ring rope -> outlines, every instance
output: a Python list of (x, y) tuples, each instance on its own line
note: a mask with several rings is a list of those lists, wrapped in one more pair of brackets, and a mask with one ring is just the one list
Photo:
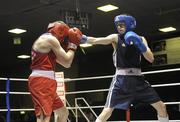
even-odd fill
[(100, 79), (112, 78), (114, 75), (106, 75), (108, 76), (104, 76), (90, 77), (80, 78), (76, 78), (70, 79), (72, 78), (65, 79), (65, 82), (75, 81), (79, 80), (77, 81), (87, 80)]
[(152, 71), (142, 72), (142, 74), (151, 74), (160, 73), (169, 72), (176, 71), (180, 71), (180, 68), (173, 68), (175, 69), (170, 69), (160, 70)]
[(9, 80), (7, 79), (14, 81), (28, 81), (28, 79), (20, 78), (4, 78), (0, 77), (0, 80)]
[(170, 83), (168, 84), (162, 84), (150, 85), (153, 87), (161, 87), (172, 86), (176, 86), (180, 85), (180, 83)]
[[(101, 76), (93, 77), (79, 78), (70, 79), (69, 77), (69, 79), (65, 79), (65, 82), (74, 81), (75, 81), (79, 80), (77, 81), (82, 80), (87, 80), (98, 79), (102, 79), (111, 78), (115, 75), (108, 75), (106, 76)], [(175, 69), (170, 69), (160, 70), (152, 71), (142, 72), (142, 74), (153, 74), (158, 73), (169, 72), (176, 71), (180, 71), (180, 68), (173, 68)]]
[[(67, 82), (72, 81), (83, 80), (87, 80), (98, 79), (111, 78), (115, 75), (106, 75), (108, 76), (104, 76), (90, 77), (80, 78), (76, 78), (70, 79), (72, 78), (66, 78), (64, 79), (66, 83)], [(152, 71), (142, 72), (142, 74), (153, 74), (158, 73), (169, 72), (176, 71), (180, 71), (180, 68), (173, 68), (175, 69), (170, 69), (160, 70)], [(16, 78), (9, 78), (9, 79), (9, 80), (18, 81), (28, 81), (28, 79)], [(2, 78), (0, 76), (0, 80), (7, 80), (8, 78)]]
[[(101, 89), (97, 90), (91, 90), (81, 91), (67, 92), (66, 91), (67, 96), (69, 94), (74, 94), (83, 93), (87, 93), (92, 92), (90, 93), (94, 92), (98, 92), (109, 91), (109, 89)], [(162, 87), (171, 86), (175, 86), (180, 85), (180, 83), (171, 83), (169, 84), (162, 84), (152, 85), (152, 87)]]
[[(79, 107), (66, 107), (69, 109), (75, 109), (79, 108), (83, 109), (94, 108), (102, 108), (105, 106), (94, 106), (86, 107), (88, 106), (85, 107), (81, 106)], [(34, 111), (34, 109), (32, 108), (28, 108), (30, 109), (9, 109), (12, 111)], [(164, 102), (164, 104), (169, 105), (173, 105), (180, 104), (180, 102)], [(3, 112), (7, 111), (7, 109), (0, 109), (1, 112)]]
[[(67, 95), (72, 94), (87, 93), (98, 92), (102, 92), (109, 91), (109, 89), (101, 89), (97, 90), (92, 90), (80, 91), (68, 92), (64, 93)], [(152, 85), (152, 87), (163, 87), (172, 86), (176, 86), (180, 85), (180, 83), (171, 83), (169, 84), (160, 84)], [(9, 94), (11, 94), (18, 95), (16, 94), (24, 95), (28, 95), (31, 93), (29, 92), (9, 92)], [(7, 94), (7, 92), (5, 91), (0, 91), (0, 94)]]
[[(21, 95), (19, 94), (24, 95), (29, 95), (31, 93), (29, 92), (9, 92), (9, 94), (14, 94), (14, 95), (18, 94)], [(1, 91), (0, 94), (7, 94), (7, 92), (3, 91)]]
[[(10, 110), (15, 112), (18, 111), (34, 111), (34, 109), (32, 108), (28, 108), (30, 109), (10, 109)], [(9, 110), (6, 109), (0, 109), (1, 112), (5, 112)]]
[[(14, 78), (0, 78), (0, 80), (7, 80), (6, 83), (6, 92), (2, 91), (1, 90), (0, 94), (6, 94), (6, 103), (7, 109), (1, 109), (0, 111), (7, 111), (6, 118), (7, 116), (7, 122), (10, 122), (10, 111), (32, 111), (35, 109), (10, 109), (9, 99), (9, 95), (12, 94), (31, 94), (28, 92), (10, 92), (10, 86), (9, 88), (10, 83), (9, 85), (10, 80), (15, 81), (28, 81), (28, 79)], [(110, 75), (106, 76), (91, 77), (81, 78), (69, 79), (65, 79), (64, 78), (65, 82), (81, 80), (85, 80), (100, 79), (111, 78), (115, 75)], [(142, 74), (152, 74), (165, 72), (180, 71), (180, 68), (176, 68), (174, 69), (159, 70), (155, 71), (142, 72)], [(98, 90), (93, 90), (85, 91), (69, 92), (65, 94), (85, 93), (94, 92), (107, 91), (110, 89), (102, 89)], [(180, 85), (180, 83), (173, 83), (169, 84), (162, 84), (152, 85), (152, 87), (156, 87), (173, 86)], [(77, 107), (79, 108), (84, 109), (91, 108), (89, 107), (94, 108), (101, 108), (105, 106), (89, 106), (87, 107)], [(180, 102), (165, 102), (165, 104), (170, 105), (176, 104), (180, 104)], [(78, 108), (76, 107), (68, 107), (68, 109), (76, 109)]]

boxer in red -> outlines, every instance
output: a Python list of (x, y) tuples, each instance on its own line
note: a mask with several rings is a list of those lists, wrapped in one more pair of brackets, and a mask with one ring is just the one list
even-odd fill
[(82, 35), (81, 31), (77, 28), (69, 28), (64, 22), (60, 21), (56, 21), (56, 22), (51, 23), (48, 25), (48, 29), (47, 33), (42, 34), (34, 43), (32, 47), (31, 55), (32, 57), (32, 61), (31, 68), (32, 72), (29, 77), (28, 82), (29, 91), (30, 91), (34, 105), (36, 117), (37, 117), (37, 122), (49, 122), (52, 112), (56, 112), (54, 113), (59, 116), (58, 117), (57, 121), (60, 122), (66, 122), (69, 114), (67, 109), (57, 94), (56, 91), (57, 84), (55, 80), (55, 69), (56, 63), (57, 63), (67, 68), (71, 66), (78, 44), (79, 45)]

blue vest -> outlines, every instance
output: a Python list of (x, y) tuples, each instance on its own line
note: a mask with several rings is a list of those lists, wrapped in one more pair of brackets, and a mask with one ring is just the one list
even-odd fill
[(140, 58), (141, 54), (139, 50), (134, 46), (136, 45), (125, 45), (124, 41), (124, 37), (120, 37), (120, 35), (118, 35), (118, 43), (116, 53), (116, 67), (119, 68), (117, 67), (122, 68), (141, 68), (141, 63), (140, 65), (141, 61)]

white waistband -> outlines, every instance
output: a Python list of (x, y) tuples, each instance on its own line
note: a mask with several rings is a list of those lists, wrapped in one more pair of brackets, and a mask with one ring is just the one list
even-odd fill
[(116, 75), (132, 75), (136, 76), (143, 75), (141, 73), (141, 69), (135, 68), (126, 68), (124, 69), (116, 69)]
[(29, 75), (32, 76), (39, 77), (39, 76), (43, 77), (47, 77), (51, 79), (55, 79), (55, 72), (54, 71), (40, 70), (33, 70), (31, 74)]

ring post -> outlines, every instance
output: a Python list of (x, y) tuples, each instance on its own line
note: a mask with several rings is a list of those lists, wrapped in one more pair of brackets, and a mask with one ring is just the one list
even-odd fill
[(129, 122), (130, 122), (130, 107), (127, 111), (126, 109), (126, 121)]
[(10, 82), (9, 77), (6, 82), (6, 93), (7, 91), (6, 96), (6, 105), (7, 109), (6, 118), (6, 122), (10, 122), (10, 102), (9, 104), (10, 100), (9, 102), (10, 89)]

